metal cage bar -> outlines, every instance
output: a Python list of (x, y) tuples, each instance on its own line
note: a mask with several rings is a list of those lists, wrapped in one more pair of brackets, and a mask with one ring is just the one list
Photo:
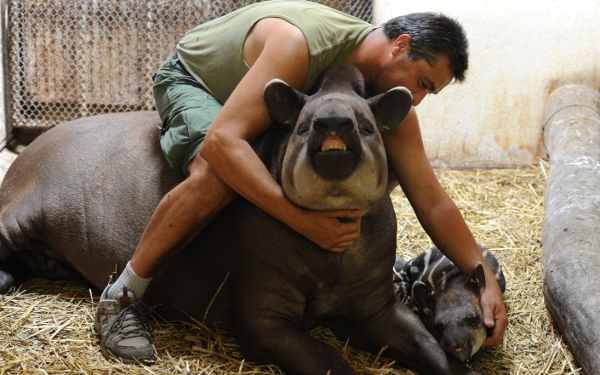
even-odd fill
[(8, 14), (9, 0), (0, 0), (0, 39), (1, 43), (0, 50), (0, 60), (2, 63), (2, 68), (0, 71), (0, 151), (4, 148), (12, 138), (12, 123), (10, 119), (10, 110), (11, 106), (10, 95), (10, 87), (8, 83), (8, 77), (10, 77), (10, 62), (8, 54), (9, 48), (8, 39), (9, 41), (9, 32), (8, 28), (9, 24)]
[[(253, 0), (190, 0), (184, 1), (154, 0), (3, 0), (3, 15), (8, 7), (7, 39), (5, 69), (10, 69), (10, 82), (5, 82), (4, 89), (10, 88), (7, 120), (15, 129), (32, 128), (43, 130), (72, 119), (109, 112), (155, 109), (151, 91), (151, 76), (174, 48), (185, 32), (201, 23), (257, 1)], [(370, 22), (372, 17), (372, 0), (315, 0)]]

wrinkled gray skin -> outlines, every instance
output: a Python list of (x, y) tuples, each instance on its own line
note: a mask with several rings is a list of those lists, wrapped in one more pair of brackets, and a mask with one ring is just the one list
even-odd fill
[[(314, 208), (357, 208), (364, 212), (360, 239), (342, 254), (325, 251), (240, 197), (221, 213), (194, 242), (159, 269), (143, 300), (150, 305), (159, 305), (158, 312), (168, 319), (204, 319), (205, 311), (219, 286), (226, 281), (205, 319), (208, 324), (236, 331), (246, 361), (277, 364), (290, 374), (353, 374), (357, 373), (337, 351), (306, 333), (307, 329), (323, 323), (358, 346), (375, 351), (388, 346), (383, 354), (425, 374), (475, 374), (458, 361), (448, 357), (414, 313), (395, 297), (390, 273), (395, 257), (396, 228), (393, 208), (385, 190), (387, 175), (384, 151), (378, 127), (398, 123), (410, 108), (411, 98), (406, 91), (397, 89), (366, 101), (354, 92), (363, 85), (354, 71), (339, 67), (341, 77), (353, 84), (338, 85), (336, 76), (311, 98), (297, 93), (281, 82), (273, 82), (265, 89), (265, 99), (274, 119), (289, 126), (274, 125), (253, 145), (294, 202)], [(102, 290), (115, 266), (123, 270), (159, 200), (183, 178), (168, 168), (157, 143), (159, 119), (151, 111), (105, 115), (74, 121), (52, 129), (32, 143), (13, 163), (0, 189), (0, 256), (4, 291), (13, 281), (14, 264), (29, 264), (37, 275), (62, 279), (81, 275)], [(333, 127), (349, 148), (326, 155), (319, 151), (321, 142)], [(287, 147), (285, 139), (292, 132)]]
[[(409, 293), (411, 299), (410, 306), (421, 318), (427, 328), (449, 354), (461, 361), (465, 361), (479, 351), (487, 336), (487, 330), (483, 321), (483, 314), (480, 303), (481, 294), (485, 288), (485, 278), (483, 266), (479, 262), (470, 274), (465, 274), (437, 248), (433, 247), (415, 257), (400, 267), (394, 266), (397, 278), (400, 283), (404, 293)], [(505, 279), (498, 261), (488, 249), (478, 246), (498, 282), (503, 293), (505, 289)]]

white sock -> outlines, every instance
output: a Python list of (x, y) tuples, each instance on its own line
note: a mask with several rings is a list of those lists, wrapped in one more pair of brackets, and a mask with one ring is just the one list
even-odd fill
[(107, 297), (110, 299), (116, 299), (123, 294), (123, 287), (127, 287), (128, 291), (133, 293), (135, 300), (141, 300), (146, 290), (148, 285), (152, 279), (152, 277), (148, 278), (143, 278), (137, 275), (130, 266), (130, 262), (129, 261), (121, 274), (108, 290)]

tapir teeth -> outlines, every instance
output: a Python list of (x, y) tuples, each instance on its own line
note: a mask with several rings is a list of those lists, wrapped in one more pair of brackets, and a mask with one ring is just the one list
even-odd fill
[(340, 145), (334, 145), (322, 146), (321, 151), (324, 152), (333, 150), (337, 150), (346, 151), (347, 149), (346, 145), (344, 144)]

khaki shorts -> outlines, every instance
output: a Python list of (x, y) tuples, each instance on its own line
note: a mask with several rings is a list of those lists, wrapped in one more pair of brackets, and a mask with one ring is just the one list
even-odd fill
[(160, 140), (160, 144), (164, 154), (171, 168), (181, 170), (184, 175), (188, 176), (187, 167), (199, 151), (208, 129), (223, 106), (195, 80), (174, 57), (169, 57), (153, 77), (153, 91), (157, 109), (163, 124)]

